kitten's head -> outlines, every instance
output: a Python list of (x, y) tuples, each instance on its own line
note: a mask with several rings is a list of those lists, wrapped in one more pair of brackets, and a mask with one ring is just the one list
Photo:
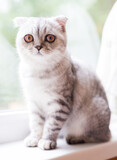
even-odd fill
[(31, 18), (19, 17), (14, 20), (16, 26), (19, 27), (19, 31), (17, 35), (17, 38), (16, 43), (18, 51), (21, 57), (29, 57), (33, 59), (40, 59), (45, 58), (49, 56), (53, 56), (57, 54), (61, 55), (64, 54), (64, 53), (66, 49), (66, 37), (65, 26), (67, 19), (67, 18), (63, 16), (59, 16), (59, 17), (46, 18), (42, 18), (32, 17)]

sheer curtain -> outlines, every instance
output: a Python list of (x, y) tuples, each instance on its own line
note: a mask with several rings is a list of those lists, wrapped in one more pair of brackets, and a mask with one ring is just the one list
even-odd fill
[(73, 57), (74, 58), (82, 60), (84, 62), (89, 65), (95, 70), (96, 70), (97, 63), (98, 59), (100, 44), (99, 37), (96, 28), (95, 24), (92, 19), (91, 17), (83, 6), (80, 5), (75, 3), (68, 3), (62, 5), (57, 13), (57, 15), (62, 14), (68, 17), (67, 27), (68, 45), (68, 50)]
[(103, 84), (106, 90), (110, 105), (110, 107), (112, 111), (117, 113), (117, 2), (116, 2), (110, 12), (107, 18), (106, 22), (104, 26), (102, 37), (102, 40), (100, 54), (97, 69), (97, 73)]

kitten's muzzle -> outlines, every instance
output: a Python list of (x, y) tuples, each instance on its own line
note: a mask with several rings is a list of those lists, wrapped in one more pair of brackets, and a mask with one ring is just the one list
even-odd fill
[(35, 47), (39, 52), (41, 50), (42, 46), (36, 45)]

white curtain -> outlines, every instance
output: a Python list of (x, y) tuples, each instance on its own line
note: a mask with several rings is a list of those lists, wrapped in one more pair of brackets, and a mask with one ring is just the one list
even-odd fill
[(75, 3), (75, 4), (72, 2), (65, 4), (62, 5), (57, 13), (57, 15), (62, 14), (68, 17), (67, 27), (68, 45), (68, 50), (73, 57), (74, 58), (79, 59), (85, 62), (91, 66), (95, 71), (96, 69), (99, 53), (100, 43), (98, 34), (96, 28), (96, 27), (91, 17), (86, 10), (86, 9), (79, 5)]
[(116, 2), (110, 12), (107, 18), (106, 22), (104, 26), (102, 37), (102, 40), (100, 54), (97, 69), (97, 73), (103, 84), (107, 93), (107, 94), (109, 101), (110, 107), (113, 112), (117, 112), (117, 2)]

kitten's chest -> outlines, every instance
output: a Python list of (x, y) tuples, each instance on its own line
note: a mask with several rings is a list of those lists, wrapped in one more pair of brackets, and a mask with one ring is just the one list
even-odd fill
[(56, 95), (53, 95), (53, 91), (55, 86), (54, 85), (55, 81), (54, 83), (53, 79), (49, 78), (51, 79), (41, 79), (37, 77), (25, 76), (23, 77), (22, 78), (22, 83), (26, 98), (31, 99), (37, 101), (37, 100), (41, 102), (42, 101), (51, 101), (51, 97), (53, 97)]

